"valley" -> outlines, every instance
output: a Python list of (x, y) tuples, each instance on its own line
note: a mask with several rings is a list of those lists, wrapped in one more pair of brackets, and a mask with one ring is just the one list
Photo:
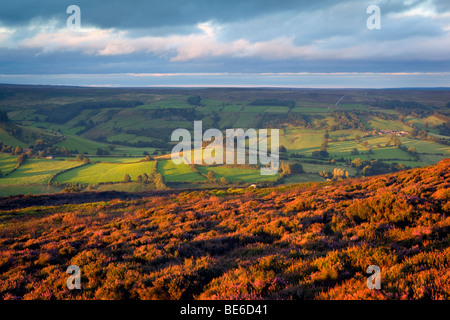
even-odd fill
[[(4, 116), (0, 124), (0, 195), (29, 194), (81, 191), (140, 191), (172, 188), (210, 188), (247, 187), (254, 184), (263, 187), (301, 182), (317, 182), (348, 177), (368, 176), (430, 165), (450, 156), (450, 90), (377, 90), (273, 89), (211, 88), (207, 89), (101, 88), (28, 86), (0, 85), (0, 110)], [(275, 176), (260, 176), (260, 165), (240, 165), (172, 164), (169, 156), (176, 143), (170, 140), (174, 129), (183, 128), (193, 133), (193, 121), (202, 121), (204, 130), (215, 127), (225, 134), (226, 129), (236, 128), (279, 129), (280, 161), (290, 165), (299, 164), (301, 168), (295, 172), (281, 169)], [(17, 158), (23, 153), (23, 163), (18, 165)], [(337, 171), (345, 173), (335, 175)]]

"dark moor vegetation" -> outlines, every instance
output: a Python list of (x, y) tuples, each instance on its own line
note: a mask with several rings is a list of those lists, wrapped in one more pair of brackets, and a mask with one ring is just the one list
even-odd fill
[[(53, 205), (9, 210), (0, 212), (0, 299), (385, 299), (450, 299), (449, 247), (450, 213), (450, 160), (446, 159), (431, 167), (413, 169), (375, 177), (295, 185), (286, 187), (218, 190), (171, 193), (134, 200), (112, 200), (82, 204)], [(366, 286), (366, 268), (373, 263), (381, 268), (381, 290), (369, 290)], [(67, 267), (73, 263), (81, 268), (81, 290), (66, 289)]]

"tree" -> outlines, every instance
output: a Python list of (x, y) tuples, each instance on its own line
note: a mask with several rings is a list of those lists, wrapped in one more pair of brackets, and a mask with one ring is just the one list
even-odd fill
[(414, 147), (410, 147), (409, 149), (408, 147), (408, 152), (411, 153), (416, 154), (417, 152), (417, 151)]
[(201, 99), (201, 97), (199, 96), (192, 96), (194, 97), (189, 97), (187, 100), (187, 102), (191, 105), (196, 105), (194, 106), (200, 105)]
[(281, 170), (283, 175), (290, 175), (292, 173), (290, 164), (287, 162), (283, 162), (285, 161), (281, 162)]
[(0, 111), (0, 122), (8, 122), (10, 121), (8, 117), (7, 111)]
[(325, 158), (329, 156), (328, 152), (326, 151), (321, 150), (319, 151), (313, 151), (312, 153), (312, 157), (317, 158)]
[(354, 165), (356, 167), (361, 167), (363, 164), (362, 160), (359, 158), (357, 158), (352, 161), (352, 165)]
[(281, 147), (280, 145), (279, 152), (286, 152), (287, 150), (285, 146), (283, 144)]
[(227, 179), (225, 177), (221, 177), (220, 182), (220, 183), (225, 185), (229, 183)]
[(17, 167), (24, 163), (27, 158), (27, 155), (23, 153), (18, 156), (16, 162), (17, 160), (17, 165), (16, 165)]
[(212, 181), (215, 180), (215, 175), (214, 171), (208, 171), (207, 178)]
[(394, 135), (392, 135), (390, 140), (395, 146), (399, 147), (403, 144), (402, 143), (399, 138), (398, 136)]
[(97, 148), (96, 155), (109, 155), (110, 153), (110, 152), (106, 150), (102, 150), (101, 148)]
[(20, 155), (23, 151), (23, 149), (19, 146), (17, 146), (14, 151), (15, 156), (16, 155)]
[(348, 178), (349, 176), (348, 172), (342, 169), (338, 168), (334, 168), (332, 180), (341, 180), (345, 178)]
[(154, 179), (155, 187), (158, 189), (166, 189), (167, 187), (164, 182), (164, 177), (158, 172), (157, 171), (154, 175)]
[(291, 173), (293, 174), (300, 173), (304, 173), (304, 170), (302, 165), (300, 164), (302, 163), (295, 162), (290, 165), (291, 169)]
[(144, 179), (143, 179), (142, 175), (138, 175), (135, 180), (135, 182), (139, 183), (143, 183)]
[(362, 171), (362, 173), (364, 176), (368, 176), (373, 174), (372, 167), (368, 165), (369, 166), (365, 166)]
[(289, 175), (298, 173), (302, 173), (304, 172), (303, 167), (300, 163), (296, 162), (291, 163), (289, 162), (284, 162), (284, 160), (281, 164), (281, 170), (283, 175)]
[(131, 181), (131, 178), (129, 174), (125, 174), (123, 178), (123, 182), (127, 183)]

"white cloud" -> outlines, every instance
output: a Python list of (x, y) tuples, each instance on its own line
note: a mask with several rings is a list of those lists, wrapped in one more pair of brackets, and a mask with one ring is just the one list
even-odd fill
[[(353, 33), (344, 33), (314, 32), (316, 37), (299, 45), (295, 34), (283, 35), (283, 25), (276, 31), (277, 25), (272, 25), (272, 38), (249, 41), (244, 29), (239, 37), (224, 37), (228, 29), (236, 30), (236, 26), (220, 25), (211, 20), (197, 25), (197, 31), (186, 35), (154, 36), (146, 36), (134, 37), (131, 31), (112, 29), (87, 28), (79, 31), (58, 28), (56, 24), (45, 25), (35, 24), (31, 27), (26, 28), (25, 36), (21, 39), (15, 38), (15, 47), (34, 49), (44, 53), (60, 51), (79, 51), (88, 55), (108, 56), (123, 55), (142, 52), (148, 53), (174, 61), (180, 62), (198, 59), (223, 57), (228, 58), (254, 58), (275, 60), (292, 59), (402, 59), (407, 58), (446, 59), (450, 54), (450, 32), (442, 26), (442, 34), (430, 36), (409, 34), (405, 37), (389, 39), (389, 33), (396, 30), (383, 31), (384, 26), (392, 29), (408, 25), (410, 17), (407, 11), (401, 19), (398, 14), (381, 26), (382, 30), (369, 32), (358, 27)], [(21, 30), (14, 30), (0, 27), (0, 43), (11, 42), (12, 34), (21, 34)], [(430, 19), (429, 14), (430, 7), (423, 7), (412, 8), (414, 15), (419, 8), (425, 19)], [(305, 21), (303, 33), (314, 23), (314, 16)], [(396, 24), (396, 20), (401, 20), (406, 24)], [(282, 18), (278, 15), (274, 22)], [(344, 26), (343, 30), (351, 30)], [(294, 22), (299, 23), (297, 17)], [(333, 6), (330, 11), (336, 10)], [(243, 26), (242, 22), (236, 25)], [(384, 33), (385, 38), (379, 35)]]

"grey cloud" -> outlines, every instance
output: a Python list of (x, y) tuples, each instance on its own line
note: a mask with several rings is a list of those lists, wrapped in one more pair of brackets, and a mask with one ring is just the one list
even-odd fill
[(11, 0), (3, 0), (1, 6), (0, 21), (8, 25), (19, 25), (26, 24), (34, 18), (39, 17), (46, 19), (53, 19), (65, 20), (67, 16), (65, 9), (72, 4), (78, 4), (82, 11), (82, 19), (88, 24), (104, 28), (114, 27), (119, 28), (129, 28), (160, 27), (193, 24), (213, 19), (222, 22), (235, 21), (264, 14), (290, 10), (295, 10), (299, 11), (316, 9), (337, 2), (332, 0), (320, 1), (298, 0), (277, 1), (273, 0), (229, 0), (225, 1), (209, 0), (184, 0), (148, 1), (142, 0), (126, 1), (114, 0), (108, 1), (74, 0), (23, 0), (19, 1)]

